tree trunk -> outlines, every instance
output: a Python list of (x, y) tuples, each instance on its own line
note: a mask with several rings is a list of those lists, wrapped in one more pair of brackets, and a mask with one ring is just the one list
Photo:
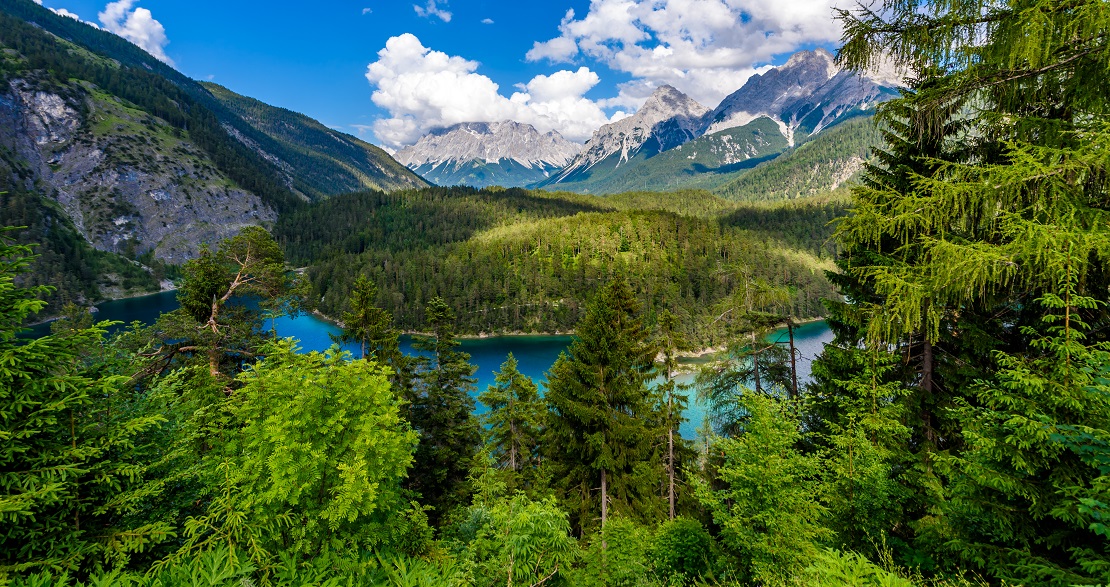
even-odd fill
[(789, 341), (791, 360), (792, 389), (791, 398), (793, 400), (797, 399), (798, 395), (797, 370), (796, 359), (796, 352), (794, 334), (793, 330), (794, 326), (792, 320), (788, 320), (787, 325), (789, 336)]
[(932, 415), (927, 406), (932, 397), (934, 390), (934, 351), (932, 343), (924, 336), (922, 355), (921, 380), (921, 388), (924, 394), (921, 413), (923, 432), (928, 442), (935, 447), (937, 442), (937, 436), (932, 424)]
[(668, 450), (669, 456), (668, 460), (669, 494), (669, 519), (674, 520), (676, 515), (675, 510), (675, 484), (674, 455), (673, 426), (668, 429)]
[(604, 529), (608, 515), (607, 483), (607, 473), (606, 469), (601, 469), (601, 525)]
[(752, 357), (753, 361), (753, 369), (755, 388), (756, 393), (761, 393), (761, 388), (758, 355), (759, 357), (759, 352), (756, 341), (756, 335), (753, 331), (752, 336), (752, 343), (753, 353)]
[(517, 436), (515, 423), (515, 419), (510, 421), (510, 431), (511, 435), (510, 448), (510, 467), (514, 472), (517, 471)]

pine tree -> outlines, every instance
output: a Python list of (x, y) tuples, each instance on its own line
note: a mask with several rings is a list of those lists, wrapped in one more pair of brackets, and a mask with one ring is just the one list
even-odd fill
[(101, 372), (98, 366), (86, 360), (91, 350), (104, 346), (105, 322), (86, 328), (76, 323), (69, 331), (33, 340), (15, 338), (24, 320), (46, 304), (36, 299), (46, 287), (20, 288), (14, 280), (26, 271), (32, 258), (29, 247), (11, 244), (8, 229), (0, 230), (0, 572), (61, 569), (85, 573), (97, 565), (110, 568), (126, 565), (131, 555), (169, 537), (172, 529), (163, 522), (135, 523), (127, 516), (141, 507), (144, 464), (140, 437), (165, 421), (160, 415), (141, 411), (142, 398), (134, 396), (125, 376)]
[(480, 443), (480, 427), (473, 413), (475, 405), (470, 394), (474, 389), (476, 367), (471, 364), (469, 354), (457, 350), (459, 343), (455, 335), (455, 314), (440, 297), (429, 301), (424, 318), (432, 334), (414, 337), (413, 347), (424, 354), (416, 358), (415, 379), (411, 388), (406, 390), (408, 403), (408, 419), (420, 437), (413, 467), (409, 475), (408, 486), (422, 495), (424, 503), (434, 507), (433, 519), (438, 520), (452, 508), (466, 503), (468, 472)]
[[(1019, 0), (1011, 2), (886, 2), (879, 6), (842, 12), (846, 40), (839, 57), (848, 67), (865, 68), (889, 56), (917, 76), (913, 92), (889, 108), (905, 108), (900, 136), (908, 146), (888, 175), (869, 170), (869, 181), (854, 193), (855, 212), (838, 231), (852, 260), (846, 277), (857, 282), (846, 312), (870, 347), (903, 351), (912, 368), (902, 385), (915, 389), (908, 404), (916, 444), (925, 456), (936, 451), (935, 470), (947, 501), (924, 504), (930, 513), (914, 522), (921, 546), (931, 546), (939, 561), (958, 562), (1005, 581), (1060, 584), (1093, 578), (1103, 582), (1104, 559), (1082, 553), (1105, 546), (1066, 527), (1078, 520), (1067, 508), (1044, 511), (1047, 495), (1074, 492), (1077, 481), (1097, 471), (1075, 466), (1075, 456), (1100, 451), (1098, 404), (1087, 410), (1061, 410), (1051, 396), (1031, 392), (1039, 385), (1058, 384), (1064, 397), (1077, 396), (1067, 369), (1049, 370), (1047, 364), (1067, 360), (1077, 341), (1054, 331), (1060, 308), (1072, 307), (1071, 319), (1084, 327), (1088, 350), (1110, 339), (1110, 312), (1101, 304), (1078, 305), (1073, 300), (1104, 299), (1110, 282), (1110, 199), (1108, 192), (1110, 134), (1105, 123), (1110, 103), (1110, 15), (1103, 0)], [(1033, 501), (1032, 516), (985, 515), (985, 504), (1019, 504)], [(1049, 430), (1087, 429), (1063, 450)], [(1037, 472), (1049, 485), (1028, 485), (1024, 476)], [(1042, 383), (1017, 375), (1041, 371)]]
[(576, 330), (576, 337), (567, 352), (560, 355), (550, 372), (546, 398), (549, 409), (545, 451), (563, 499), (577, 528), (586, 529), (605, 524), (611, 512), (639, 519), (651, 519), (659, 514), (652, 475), (658, 470), (652, 462), (655, 433), (651, 423), (656, 419), (647, 382), (652, 375), (655, 352), (638, 314), (639, 307), (628, 284), (618, 278), (601, 290), (592, 302)]
[(538, 444), (542, 431), (544, 408), (539, 396), (538, 389), (534, 382), (518, 370), (518, 364), (511, 352), (495, 376), (495, 383), (478, 397), (478, 401), (487, 406), (489, 411), (481, 417), (486, 429), (486, 445), (498, 465), (514, 472), (530, 469), (536, 465), (539, 448)]
[(342, 335), (338, 338), (342, 342), (358, 342), (360, 346), (360, 358), (367, 359), (372, 353), (381, 363), (392, 364), (399, 354), (398, 340), (399, 334), (392, 326), (392, 315), (387, 311), (376, 306), (377, 287), (366, 275), (360, 275), (355, 281), (348, 304), (348, 309), (342, 313), (340, 319), (344, 325)]

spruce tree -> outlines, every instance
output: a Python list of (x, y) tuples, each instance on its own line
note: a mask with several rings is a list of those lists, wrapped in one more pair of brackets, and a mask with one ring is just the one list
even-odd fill
[(108, 568), (125, 566), (131, 556), (171, 536), (172, 528), (162, 521), (136, 522), (133, 515), (143, 505), (144, 448), (140, 438), (164, 422), (162, 415), (142, 410), (143, 401), (127, 383), (127, 377), (103, 372), (98, 365), (88, 360), (92, 349), (103, 347), (106, 322), (88, 327), (75, 323), (66, 331), (31, 340), (16, 337), (25, 319), (46, 305), (36, 298), (46, 292), (46, 287), (23, 288), (16, 285), (16, 278), (29, 270), (30, 247), (11, 244), (9, 229), (0, 229), (0, 574), (61, 568), (82, 575), (96, 567)]
[(360, 346), (360, 358), (367, 359), (372, 353), (381, 363), (394, 363), (399, 353), (398, 342), (398, 332), (392, 328), (393, 317), (389, 312), (376, 306), (377, 287), (366, 275), (360, 275), (355, 281), (348, 303), (348, 309), (341, 314), (340, 319), (343, 324), (343, 331), (339, 338), (340, 342), (358, 342)]
[(431, 334), (414, 336), (413, 347), (423, 354), (416, 358), (415, 379), (411, 388), (405, 390), (408, 403), (408, 419), (419, 435), (419, 443), (414, 456), (414, 464), (409, 474), (408, 487), (420, 493), (424, 503), (434, 507), (433, 520), (439, 520), (452, 508), (466, 503), (468, 472), (481, 441), (479, 424), (473, 413), (475, 404), (470, 394), (474, 388), (476, 368), (470, 362), (470, 355), (457, 349), (460, 343), (455, 336), (455, 314), (440, 297), (429, 302), (425, 312), (425, 320)]
[(577, 529), (588, 529), (604, 524), (613, 513), (645, 520), (656, 517), (660, 511), (654, 476), (658, 470), (653, 460), (656, 435), (651, 423), (657, 420), (647, 383), (652, 375), (655, 350), (641, 321), (638, 305), (631, 289), (623, 279), (618, 278), (601, 290), (590, 304), (585, 315), (576, 328), (576, 338), (551, 368), (546, 398), (549, 408), (547, 430), (544, 440), (546, 456), (562, 498)]
[[(1110, 19), (1104, 0), (1019, 0), (1010, 2), (892, 1), (841, 13), (846, 28), (841, 63), (861, 70), (889, 57), (918, 77), (912, 94), (889, 107), (913, 106), (905, 112), (906, 165), (899, 181), (888, 181), (873, 169), (854, 195), (855, 213), (838, 230), (852, 263), (845, 274), (863, 296), (848, 291), (851, 317), (872, 349), (896, 349), (912, 361), (902, 385), (914, 388), (909, 415), (920, 451), (938, 457), (922, 461), (936, 476), (941, 493), (910, 526), (917, 530), (917, 546), (932, 549), (937, 563), (959, 564), (1007, 581), (1034, 585), (1106, 582), (1105, 536), (1096, 536), (1102, 501), (1077, 488), (1097, 487), (1103, 470), (1089, 455), (1103, 453), (1103, 407), (1098, 386), (1082, 379), (1105, 380), (1105, 364), (1093, 350), (1110, 339), (1110, 313), (1102, 302), (1110, 285), (1110, 213), (1107, 115), (1110, 104)], [(1058, 397), (1068, 397), (1076, 404), (1063, 410)], [(1055, 385), (1059, 394), (1040, 393)]]
[(535, 383), (519, 371), (516, 358), (510, 353), (495, 376), (495, 383), (477, 398), (490, 410), (481, 418), (486, 427), (486, 445), (498, 465), (514, 472), (531, 469), (536, 464), (539, 448), (538, 444), (543, 424), (544, 408)]

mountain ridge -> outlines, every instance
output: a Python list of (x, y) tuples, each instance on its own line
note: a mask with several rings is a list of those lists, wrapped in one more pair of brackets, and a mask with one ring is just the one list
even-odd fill
[(531, 125), (512, 121), (460, 123), (430, 132), (413, 145), (400, 150), (394, 155), (397, 161), (434, 183), (441, 185), (455, 184), (482, 187), (497, 185), (504, 187), (521, 187), (544, 179), (569, 163), (582, 147), (566, 139), (556, 131), (541, 133)]

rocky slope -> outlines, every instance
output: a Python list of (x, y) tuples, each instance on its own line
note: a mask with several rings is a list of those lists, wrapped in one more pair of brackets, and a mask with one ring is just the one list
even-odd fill
[(39, 258), (26, 282), (58, 285), (66, 294), (58, 299), (90, 300), (123, 293), (135, 286), (156, 288), (166, 264), (179, 264), (196, 255), (201, 244), (215, 244), (248, 225), (270, 225), (280, 212), (295, 209), (305, 201), (353, 190), (419, 187), (427, 183), (375, 147), (329, 129), (306, 117), (191, 80), (118, 36), (56, 14), (29, 0), (6, 0), (0, 4), (0, 225), (28, 226), (15, 237), (19, 242), (40, 243)]
[(218, 84), (202, 82), (202, 86), (218, 101), (240, 119), (270, 140), (260, 141), (245, 134), (230, 123), (225, 123), (225, 130), (235, 138), (278, 167), (288, 186), (309, 199), (316, 199), (336, 194), (369, 189), (387, 191), (424, 187), (428, 185), (381, 149), (351, 135), (334, 130), (307, 116), (282, 108), (274, 107), (252, 98), (238, 94)]
[(817, 133), (853, 110), (869, 110), (877, 103), (896, 96), (896, 90), (877, 83), (870, 78), (838, 68), (832, 55), (824, 49), (796, 53), (782, 66), (752, 77), (738, 90), (725, 98), (709, 116), (702, 134), (711, 134), (746, 124), (759, 117), (765, 117), (775, 121), (789, 144), (793, 145), (796, 133)]
[(543, 185), (575, 183), (604, 180), (620, 167), (638, 159), (642, 160), (676, 147), (696, 137), (703, 118), (710, 110), (668, 84), (656, 89), (640, 109), (633, 115), (613, 123), (602, 126), (586, 144), (584, 149), (563, 171)]
[(699, 188), (716, 189), (839, 122), (870, 113), (876, 104), (898, 95), (890, 84), (896, 72), (886, 71), (861, 76), (838, 68), (831, 53), (821, 49), (796, 53), (784, 65), (752, 78), (710, 111), (669, 86), (661, 87), (635, 116), (601, 128), (586, 144), (586, 149), (561, 173), (539, 185), (546, 188), (598, 193), (612, 193), (629, 190)]
[(134, 256), (153, 251), (156, 258), (178, 264), (194, 256), (201, 243), (215, 243), (238, 232), (243, 226), (275, 221), (277, 213), (256, 195), (235, 186), (189, 138), (163, 121), (85, 82), (53, 87), (39, 80), (15, 78), (0, 89), (0, 146), (23, 163), (25, 187), (50, 199), (63, 210), (78, 232), (97, 249)]
[(436, 185), (454, 185), (520, 187), (544, 180), (553, 172), (565, 167), (581, 149), (580, 145), (567, 140), (555, 131), (540, 134), (532, 125), (508, 121), (489, 123), (475, 122), (458, 124), (426, 134), (415, 144), (396, 152), (397, 161)]

